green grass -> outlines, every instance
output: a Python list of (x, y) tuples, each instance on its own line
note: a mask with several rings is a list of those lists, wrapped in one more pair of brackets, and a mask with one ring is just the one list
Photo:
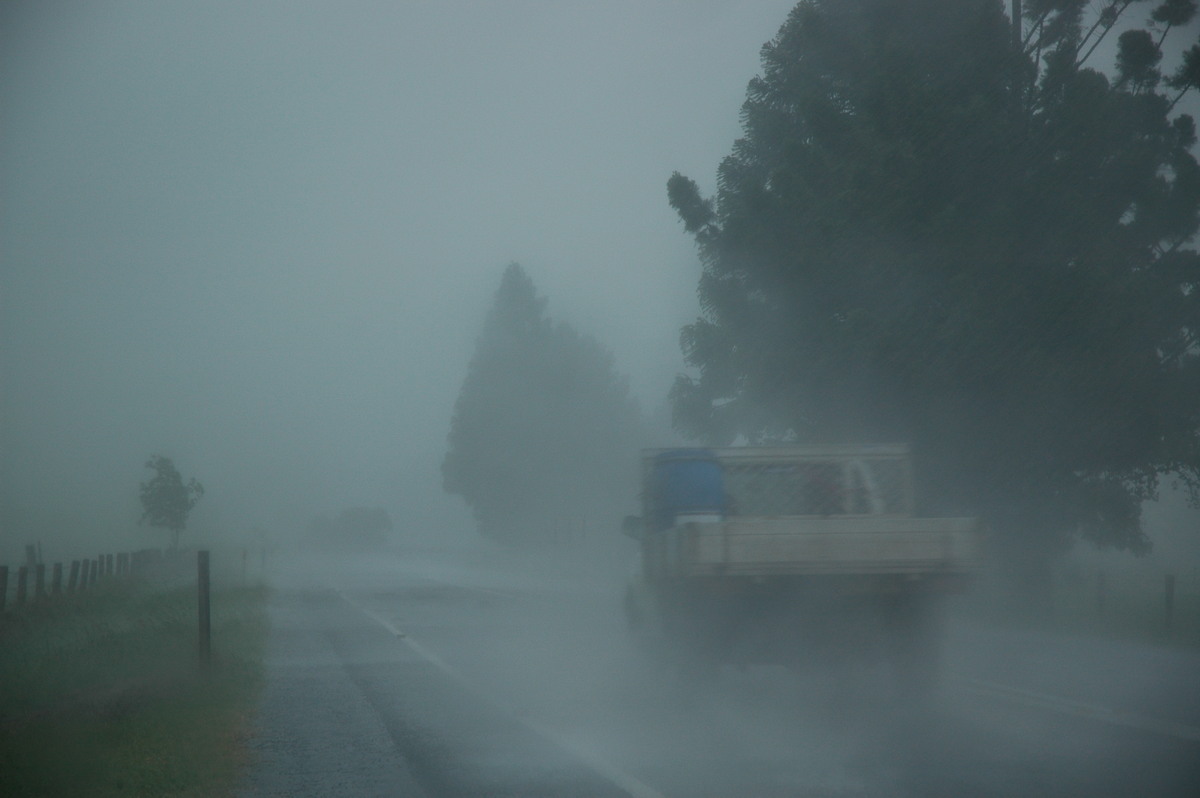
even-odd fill
[(1054, 607), (1049, 619), (1057, 628), (1081, 633), (1191, 647), (1200, 647), (1200, 588), (1194, 578), (1181, 578), (1176, 581), (1172, 622), (1168, 630), (1166, 619), (1165, 590), (1162, 575), (1123, 574), (1107, 576), (1102, 608), (1099, 598), (1098, 574), (1090, 574), (1084, 577), (1058, 579), (1055, 586)]
[(1162, 573), (1106, 573), (1103, 607), (1099, 599), (1099, 573), (1056, 574), (1050, 600), (1046, 606), (1013, 611), (1002, 592), (974, 596), (962, 604), (969, 616), (1002, 627), (1035, 629), (1063, 634), (1130, 640), (1184, 648), (1200, 648), (1200, 581), (1191, 573), (1176, 580), (1173, 616), (1169, 630), (1166, 621), (1165, 591)]
[(212, 665), (202, 669), (198, 663), (196, 588), (158, 589), (115, 581), (86, 594), (7, 614), (0, 626), (0, 796), (218, 796), (231, 793), (242, 763), (241, 741), (262, 681), (261, 659), (266, 630), (264, 588), (214, 590), (212, 606)]

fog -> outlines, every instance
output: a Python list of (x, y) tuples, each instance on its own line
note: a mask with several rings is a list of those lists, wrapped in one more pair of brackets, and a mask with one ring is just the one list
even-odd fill
[[(665, 180), (674, 169), (707, 181), (740, 132), (737, 112), (764, 42), (772, 37), (794, 3), (677, 2), (570, 5), (547, 3), (162, 3), (117, 1), (100, 4), (9, 2), (0, 13), (0, 560), (13, 561), (25, 543), (41, 540), (56, 558), (76, 555), (101, 536), (123, 546), (158, 545), (164, 533), (138, 525), (137, 487), (150, 454), (163, 453), (207, 488), (183, 542), (198, 543), (261, 528), (284, 540), (314, 517), (352, 506), (386, 506), (402, 539), (471, 539), (471, 519), (461, 501), (443, 494), (439, 472), (453, 404), (504, 264), (519, 261), (549, 303), (549, 312), (608, 347), (646, 414), (665, 416), (665, 392), (682, 365), (678, 331), (698, 314), (696, 249), (665, 200)], [(1148, 517), (1152, 540), (1169, 548), (1196, 516), (1173, 511)]]
[(665, 201), (665, 180), (674, 169), (708, 176), (738, 134), (737, 112), (763, 42), (772, 37), (792, 2), (527, 3), (164, 3), (119, 1), (94, 4), (9, 2), (0, 13), (0, 560), (13, 561), (23, 543), (42, 540), (55, 558), (90, 550), (101, 537), (125, 545), (158, 545), (163, 533), (138, 526), (137, 486), (147, 457), (160, 452), (208, 489), (182, 541), (193, 545), (257, 527), (284, 538), (314, 515), (359, 505), (385, 506), (410, 540), (469, 535), (470, 519), (461, 503), (442, 494), (438, 473), (453, 403), (502, 266), (518, 260), (550, 302), (551, 313), (608, 346), (646, 411), (660, 408), (679, 363), (678, 330), (696, 315), (696, 254)]
[[(551, 741), (603, 776), (605, 759), (684, 794), (798, 794), (958, 794), (984, 782), (998, 795), (1139, 776), (1128, 767), (1148, 730), (1169, 784), (1192, 785), (1197, 706), (1194, 635), (1173, 649), (1159, 627), (1128, 637), (1070, 637), (1042, 617), (1014, 630), (988, 614), (999, 593), (986, 573), (973, 594), (952, 597), (931, 633), (947, 673), (937, 693), (920, 693), (874, 659), (792, 670), (775, 663), (716, 664), (695, 683), (635, 650), (625, 582), (637, 544), (595, 523), (572, 559), (550, 551), (513, 552), (480, 539), (465, 503), (443, 491), (441, 470), (455, 402), (506, 264), (520, 263), (551, 316), (606, 348), (649, 422), (646, 446), (668, 445), (666, 393), (681, 370), (680, 329), (697, 318), (698, 251), (666, 199), (671, 173), (695, 176), (710, 197), (717, 165), (741, 133), (738, 113), (764, 43), (774, 36), (796, 0), (611, 2), (283, 2), (112, 0), (100, 3), (12, 0), (0, 6), (0, 564), (19, 562), (25, 544), (41, 543), (45, 562), (169, 543), (169, 533), (139, 525), (138, 486), (150, 455), (162, 454), (206, 489), (180, 541), (184, 547), (266, 544), (258, 559), (222, 559), (220, 568), (272, 582), (272, 632), (262, 725), (312, 735), (314, 752), (344, 739), (319, 726), (373, 700), (367, 724), (427, 722), (430, 736), (451, 741), (480, 773), (501, 765), (539, 776), (546, 747), (512, 758), (513, 728), (552, 729)], [(1055, 561), (1055, 581), (1091, 621), (1101, 575), (1121, 571), (1158, 605), (1163, 575), (1180, 576), (1180, 617), (1195, 606), (1200, 516), (1168, 487), (1144, 518), (1155, 551), (1147, 558), (1081, 549)], [(388, 545), (357, 552), (284, 550), (348, 508), (384, 509), (395, 527)], [(385, 753), (422, 761), (390, 727)], [(321, 715), (323, 699), (345, 713)]]

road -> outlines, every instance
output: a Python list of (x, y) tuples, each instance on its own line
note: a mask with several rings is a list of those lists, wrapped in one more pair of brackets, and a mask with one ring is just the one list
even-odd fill
[(416, 553), (279, 571), (275, 580), (266, 692), (250, 747), (254, 762), (241, 791), (243, 798), (263, 796), (590, 796), (696, 798), (703, 796), (1194, 796), (1200, 794), (1200, 655), (1114, 641), (1067, 640), (1025, 632), (1003, 632), (950, 624), (946, 642), (947, 678), (935, 697), (921, 705), (896, 699), (887, 675), (877, 667), (799, 674), (777, 667), (729, 668), (709, 676), (702, 691), (651, 667), (627, 642), (620, 613), (620, 581), (549, 562), (525, 569), (479, 557), (459, 558)]

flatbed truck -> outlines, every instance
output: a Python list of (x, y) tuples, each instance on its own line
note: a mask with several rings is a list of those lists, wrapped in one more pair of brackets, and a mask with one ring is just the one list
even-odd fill
[(625, 610), (630, 630), (645, 648), (691, 663), (738, 662), (778, 662), (793, 665), (887, 656), (907, 683), (929, 685), (936, 676), (937, 607), (943, 597), (964, 590), (981, 563), (983, 551), (975, 518), (920, 517), (916, 514), (910, 449), (904, 444), (651, 449), (641, 454), (643, 516), (626, 519), (625, 532), (639, 541), (639, 566), (625, 593)]

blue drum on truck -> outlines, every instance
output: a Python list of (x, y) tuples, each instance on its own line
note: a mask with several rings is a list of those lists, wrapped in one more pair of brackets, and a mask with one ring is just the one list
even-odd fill
[(722, 467), (713, 454), (705, 449), (678, 449), (659, 453), (654, 459), (651, 478), (652, 531), (662, 531), (675, 525), (679, 516), (704, 515), (724, 516), (727, 507)]

